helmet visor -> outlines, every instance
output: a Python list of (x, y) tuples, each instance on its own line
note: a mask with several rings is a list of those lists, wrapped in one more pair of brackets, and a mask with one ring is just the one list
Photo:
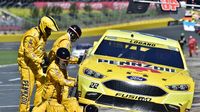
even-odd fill
[(69, 59), (63, 59), (59, 58), (59, 67), (62, 69), (66, 69), (67, 66), (69, 62)]
[(52, 31), (50, 28), (46, 27), (45, 30), (47, 36), (48, 38), (51, 34), (51, 30)]
[(76, 33), (72, 32), (70, 32), (71, 41), (74, 42), (79, 38)]

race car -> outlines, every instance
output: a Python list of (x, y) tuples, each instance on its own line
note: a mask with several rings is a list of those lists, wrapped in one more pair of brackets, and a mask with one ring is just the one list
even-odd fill
[(89, 49), (85, 58), (81, 63), (79, 67), (78, 76), (78, 88), (79, 102), (82, 104), (89, 105), (87, 104), (95, 105), (100, 108), (110, 108), (117, 109), (125, 111), (134, 112), (134, 111), (141, 112), (185, 112), (189, 111), (192, 105), (194, 92), (194, 87), (195, 83), (189, 73), (183, 53), (178, 42), (175, 40), (160, 36), (138, 32), (127, 31), (119, 30), (108, 30), (100, 39), (99, 41), (94, 43), (93, 47)]

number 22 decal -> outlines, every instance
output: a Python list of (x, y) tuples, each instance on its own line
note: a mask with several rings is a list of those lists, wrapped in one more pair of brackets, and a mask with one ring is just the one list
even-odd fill
[(88, 87), (92, 88), (97, 89), (97, 87), (100, 85), (97, 83), (91, 82), (90, 86)]

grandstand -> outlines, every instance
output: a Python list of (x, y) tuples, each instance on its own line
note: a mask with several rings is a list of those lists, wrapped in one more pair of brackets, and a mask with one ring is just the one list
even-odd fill
[(32, 5), (32, 3), (36, 0), (0, 0), (0, 7), (28, 7)]
[(106, 2), (104, 1), (108, 2), (112, 2), (116, 1), (114, 2), (125, 1), (129, 1), (127, 0), (0, 0), (0, 7), (30, 7), (32, 6), (34, 2)]
[[(151, 7), (150, 11), (144, 14), (127, 15), (126, 11), (128, 4), (128, 0), (0, 0), (0, 33), (11, 33), (16, 31), (20, 31), (22, 32), (28, 29), (33, 26), (37, 25), (39, 18), (43, 16), (44, 15), (50, 15), (54, 17), (58, 24), (61, 30), (64, 30), (69, 26), (73, 24), (77, 24), (83, 28), (84, 27), (93, 27), (97, 26), (114, 24), (138, 20), (145, 19), (145, 17), (157, 17), (154, 15), (158, 12), (152, 11), (151, 12), (152, 8), (154, 10), (155, 9)], [(73, 9), (73, 5), (75, 5), (74, 7)]]
[(0, 9), (0, 33), (5, 33), (3, 34), (10, 33), (14, 33), (11, 31), (19, 31), (21, 30), (21, 26), (20, 26), (23, 20), (23, 19), (20, 18), (2, 9)]

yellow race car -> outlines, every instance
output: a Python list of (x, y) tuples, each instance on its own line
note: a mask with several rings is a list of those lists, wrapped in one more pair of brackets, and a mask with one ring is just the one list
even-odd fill
[(78, 78), (78, 88), (79, 102), (86, 105), (91, 104), (96, 105), (97, 107), (118, 109), (127, 111), (148, 112), (188, 112), (192, 106), (194, 91), (194, 87), (195, 83), (189, 73), (183, 53), (178, 42), (174, 40), (160, 36), (143, 33), (127, 31), (115, 30), (108, 30), (101, 38), (98, 42), (95, 42), (93, 47), (89, 49), (85, 57), (84, 62), (83, 60), (79, 67)]

